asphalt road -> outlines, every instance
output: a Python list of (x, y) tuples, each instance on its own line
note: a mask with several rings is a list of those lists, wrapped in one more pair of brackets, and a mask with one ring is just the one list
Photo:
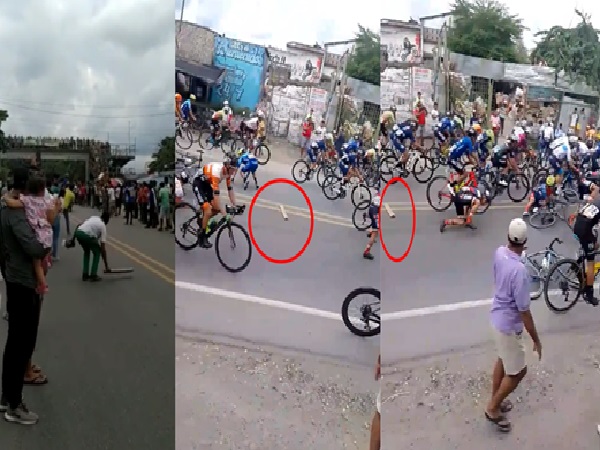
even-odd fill
[[(140, 448), (163, 450), (172, 447), (175, 439), (174, 370), (173, 245), (172, 236), (144, 229), (138, 224), (126, 228), (120, 217), (109, 222), (109, 262), (112, 267), (134, 267), (135, 271), (131, 276), (106, 275), (102, 282), (94, 284), (84, 283), (80, 280), (81, 249), (61, 249), (60, 259), (49, 273), (49, 292), (44, 302), (34, 362), (42, 367), (49, 380), (46, 386), (25, 388), (24, 397), (28, 406), (40, 415), (40, 422), (31, 428), (0, 422), (0, 449), (93, 450)], [(91, 210), (75, 207), (74, 220), (81, 220), (92, 214)], [(2, 320), (2, 332), (6, 334), (6, 323)]]
[[(177, 327), (182, 332), (217, 336), (254, 343), (272, 345), (364, 364), (370, 370), (379, 349), (379, 339), (362, 339), (354, 336), (345, 328), (340, 315), (342, 301), (349, 292), (359, 286), (379, 286), (379, 260), (367, 261), (361, 257), (366, 241), (366, 235), (355, 230), (351, 222), (352, 206), (349, 199), (332, 202), (327, 200), (314, 181), (302, 185), (312, 204), (315, 216), (313, 234), (306, 252), (291, 264), (279, 265), (268, 262), (254, 248), (250, 265), (242, 272), (233, 275), (221, 267), (213, 249), (176, 250), (177, 283), (176, 304)], [(253, 233), (258, 246), (269, 256), (280, 259), (289, 258), (300, 250), (308, 238), (310, 226), (310, 217), (307, 204), (300, 192), (291, 186), (278, 184), (266, 188), (261, 194), (251, 216)], [(257, 173), (259, 184), (278, 178), (291, 178), (291, 164), (273, 161), (260, 167)], [(243, 191), (239, 177), (234, 184), (238, 201), (248, 205), (256, 191), (252, 183), (247, 191)], [(237, 219), (248, 229), (249, 212), (247, 208), (245, 216)], [(285, 222), (279, 209), (280, 204), (284, 206), (290, 219)], [(191, 199), (192, 194), (188, 188), (186, 199)]]

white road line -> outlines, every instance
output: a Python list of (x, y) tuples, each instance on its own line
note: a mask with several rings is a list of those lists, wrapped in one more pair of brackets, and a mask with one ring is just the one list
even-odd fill
[(225, 290), (208, 286), (186, 282), (176, 281), (175, 286), (180, 289), (202, 293), (215, 296), (228, 298), (234, 300), (266, 306), (285, 310), (337, 321), (341, 321), (341, 314), (309, 307), (284, 302), (232, 291)]

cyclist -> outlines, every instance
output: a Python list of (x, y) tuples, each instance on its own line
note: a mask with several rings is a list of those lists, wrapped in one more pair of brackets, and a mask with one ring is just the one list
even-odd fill
[(475, 149), (479, 158), (479, 166), (484, 169), (486, 162), (489, 155), (489, 146), (493, 141), (493, 131), (489, 130), (483, 131), (480, 125), (476, 123), (472, 128), (476, 132), (477, 136), (475, 145)]
[(248, 186), (248, 177), (251, 175), (255, 183), (257, 190), (259, 186), (256, 177), (256, 172), (259, 166), (257, 158), (251, 152), (240, 149), (237, 153), (238, 158), (237, 162), (237, 166), (240, 170), (242, 174), (242, 179), (245, 190)]
[(310, 161), (310, 164), (309, 169), (311, 173), (317, 170), (318, 161), (320, 153), (320, 149), (319, 144), (318, 142), (313, 141), (310, 145), (307, 151), (307, 155)]
[(416, 142), (416, 138), (415, 134), (417, 129), (417, 122), (411, 119), (402, 122), (398, 124), (398, 128), (403, 132), (404, 136), (404, 143), (406, 146), (406, 141), (410, 141), (409, 143), (410, 148), (415, 148), (420, 149), (420, 146)]
[[(571, 146), (578, 141), (576, 137), (569, 137), (563, 136), (554, 140), (550, 145), (551, 154), (549, 160), (550, 167), (554, 169), (555, 180), (557, 185), (556, 194), (560, 196), (563, 176), (563, 165), (566, 161), (571, 167), (573, 158)], [(575, 138), (575, 140), (571, 139)]]
[(233, 115), (233, 113), (232, 109), (231, 109), (228, 101), (226, 100), (223, 102), (222, 109), (224, 116), (228, 118)]
[(203, 200), (202, 208), (204, 215), (203, 214), (202, 226), (199, 238), (201, 246), (205, 248), (212, 247), (206, 236), (210, 230), (209, 225), (209, 219), (219, 213), (225, 216), (228, 214), (222, 208), (220, 204), (220, 185), (223, 178), (226, 184), (230, 202), (234, 206), (236, 206), (235, 197), (231, 181), (231, 177), (237, 164), (237, 159), (235, 155), (225, 155), (224, 163), (210, 163), (204, 166), (202, 173), (204, 180), (211, 186), (210, 195), (201, 197)]
[(194, 122), (196, 121), (196, 118), (192, 111), (192, 104), (191, 102), (196, 100), (196, 99), (195, 95), (191, 94), (188, 99), (184, 101), (181, 105), (181, 116), (183, 120), (187, 122), (191, 120), (190, 119)]
[(460, 186), (466, 178), (465, 168), (465, 164), (463, 161), (466, 157), (467, 162), (476, 166), (478, 165), (476, 151), (475, 153), (474, 145), (476, 137), (476, 132), (471, 127), (467, 132), (467, 136), (465, 136), (456, 142), (449, 150), (449, 166), (458, 174), (458, 179), (454, 185)]
[(600, 223), (600, 198), (597, 186), (586, 202), (580, 206), (573, 227), (573, 233), (578, 239), (584, 253), (586, 262), (585, 266), (586, 280), (586, 285), (584, 289), (584, 300), (594, 306), (598, 306), (599, 302), (594, 295), (593, 287), (595, 275), (595, 256), (594, 251), (598, 249), (597, 236), (597, 232), (594, 228)]
[(183, 119), (181, 110), (182, 104), (182, 98), (181, 94), (177, 93), (175, 95), (175, 116), (178, 122), (181, 122)]
[(266, 122), (265, 115), (263, 111), (258, 111), (257, 114), (257, 118), (258, 118), (256, 134), (259, 143), (264, 143), (264, 142), (266, 138)]
[(550, 203), (552, 199), (552, 190), (555, 181), (554, 176), (551, 175), (547, 177), (544, 175), (538, 178), (537, 186), (533, 188), (528, 202), (523, 213), (523, 217), (527, 217), (532, 213), (536, 213), (539, 207)]
[(480, 205), (485, 205), (490, 199), (489, 191), (483, 192), (478, 188), (471, 186), (463, 186), (458, 191), (453, 194), (453, 200), (457, 216), (456, 218), (443, 220), (440, 227), (440, 232), (444, 232), (449, 226), (464, 226), (473, 229), (477, 229), (472, 223), (473, 215), (477, 210)]
[(219, 110), (214, 112), (211, 118), (210, 126), (211, 132), (211, 138), (213, 143), (217, 142), (221, 138), (222, 128), (221, 124), (224, 119), (225, 115), (223, 111)]
[(363, 253), (363, 257), (369, 260), (373, 260), (374, 256), (372, 255), (371, 250), (372, 246), (377, 242), (377, 238), (379, 234), (379, 213), (381, 201), (379, 194), (376, 194), (373, 199), (369, 207), (368, 212), (370, 222), (370, 226), (367, 231), (368, 236), (369, 240), (365, 249)]

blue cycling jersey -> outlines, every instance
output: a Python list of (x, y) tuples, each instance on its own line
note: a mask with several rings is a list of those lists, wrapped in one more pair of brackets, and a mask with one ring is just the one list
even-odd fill
[(191, 111), (191, 101), (188, 99), (183, 102), (181, 106), (181, 112), (183, 117), (187, 119)]
[(408, 139), (412, 142), (415, 142), (416, 139), (413, 133), (412, 122), (410, 121), (406, 121), (401, 123), (400, 124), (399, 122), (398, 127), (402, 132), (404, 136), (403, 139)]
[(437, 127), (441, 130), (439, 131), (448, 132), (452, 132), (454, 129), (454, 123), (451, 119), (447, 117), (443, 117), (440, 121)]
[(458, 141), (454, 145), (450, 150), (450, 159), (457, 160), (464, 156), (468, 156), (472, 154), (474, 150), (473, 144), (471, 138), (465, 136)]
[(319, 150), (326, 150), (326, 147), (325, 140), (319, 140), (315, 142), (317, 145)]

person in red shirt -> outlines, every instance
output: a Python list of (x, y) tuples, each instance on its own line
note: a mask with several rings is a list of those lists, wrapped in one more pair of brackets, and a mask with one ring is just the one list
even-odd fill
[(314, 124), (311, 115), (308, 115), (305, 119), (302, 125), (302, 134), (300, 140), (300, 158), (303, 158), (307, 149), (310, 144), (310, 139), (312, 135), (314, 128)]
[(415, 116), (418, 126), (418, 134), (420, 137), (420, 141), (422, 148), (424, 145), (424, 132), (426, 121), (427, 111), (423, 104), (419, 102), (416, 107), (415, 112)]

